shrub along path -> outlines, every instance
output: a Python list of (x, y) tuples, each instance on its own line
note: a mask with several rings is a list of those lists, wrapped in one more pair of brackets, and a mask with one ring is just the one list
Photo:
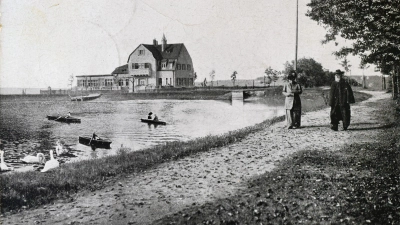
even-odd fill
[(0, 221), (4, 224), (33, 224), (37, 223), (48, 224), (72, 224), (76, 223), (91, 224), (148, 224), (167, 215), (175, 213), (187, 208), (224, 198), (228, 198), (248, 188), (248, 181), (260, 175), (273, 170), (281, 162), (290, 155), (301, 150), (319, 150), (331, 152), (339, 150), (345, 145), (356, 143), (372, 143), (377, 142), (378, 134), (385, 126), (385, 121), (378, 115), (372, 112), (378, 110), (380, 100), (390, 98), (389, 94), (378, 92), (367, 92), (374, 96), (366, 101), (352, 105), (352, 124), (347, 131), (334, 132), (329, 129), (329, 109), (325, 109), (308, 113), (302, 117), (302, 129), (287, 130), (284, 122), (279, 122), (264, 130), (251, 134), (245, 138), (231, 145), (163, 164), (155, 168), (140, 174), (128, 176), (102, 190), (91, 192), (80, 193), (77, 197), (68, 201), (61, 201), (37, 209), (27, 210), (20, 213), (3, 215)]

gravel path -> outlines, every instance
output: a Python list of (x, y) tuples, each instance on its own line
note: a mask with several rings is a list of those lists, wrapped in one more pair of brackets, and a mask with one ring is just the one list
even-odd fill
[(286, 130), (284, 122), (279, 122), (264, 130), (253, 134), (234, 144), (207, 152), (198, 154), (179, 160), (162, 164), (153, 169), (137, 175), (132, 175), (102, 190), (91, 192), (80, 193), (69, 202), (62, 201), (33, 210), (27, 210), (17, 214), (5, 215), (1, 217), (0, 224), (143, 224), (147, 224), (168, 214), (176, 212), (188, 206), (199, 204), (234, 195), (237, 191), (246, 187), (246, 182), (253, 177), (271, 170), (284, 158), (293, 153), (300, 150), (321, 150), (334, 151), (346, 144), (365, 142), (375, 142), (377, 134), (383, 122), (372, 112), (378, 109), (369, 104), (391, 96), (382, 92), (366, 92), (374, 96), (366, 101), (352, 105), (352, 122), (348, 131), (342, 131), (334, 132), (329, 129), (329, 109), (325, 109), (308, 113), (302, 116), (302, 129)]

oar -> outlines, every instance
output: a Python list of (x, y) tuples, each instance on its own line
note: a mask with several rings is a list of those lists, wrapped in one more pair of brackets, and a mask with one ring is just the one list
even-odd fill
[(60, 116), (56, 119), (54, 120), (56, 121), (58, 120), (63, 117), (61, 116)]

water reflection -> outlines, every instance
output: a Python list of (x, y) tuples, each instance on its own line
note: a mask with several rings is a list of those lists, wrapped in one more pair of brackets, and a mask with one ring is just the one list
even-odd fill
[[(283, 102), (265, 104), (265, 100), (254, 98), (244, 100), (222, 101), (200, 100), (150, 100), (106, 101), (99, 100), (91, 102), (71, 102), (67, 100), (50, 98), (42, 101), (0, 101), (1, 108), (0, 133), (8, 143), (5, 150), (21, 155), (42, 152), (48, 155), (48, 151), (55, 148), (55, 143), (58, 139), (64, 142), (69, 148), (71, 153), (76, 156), (70, 161), (102, 157), (116, 153), (119, 146), (127, 146), (132, 152), (167, 142), (176, 141), (185, 141), (199, 137), (219, 134), (256, 124), (273, 117), (283, 115)], [(98, 149), (92, 150), (90, 146), (86, 146), (79, 143), (78, 136), (90, 136), (94, 132), (101, 137), (112, 140), (111, 149)], [(45, 115), (62, 114), (69, 111), (73, 116), (81, 119), (81, 124), (68, 124), (47, 120)], [(150, 124), (141, 122), (140, 118), (146, 118), (149, 111), (158, 115), (162, 121), (166, 121), (167, 125)]]

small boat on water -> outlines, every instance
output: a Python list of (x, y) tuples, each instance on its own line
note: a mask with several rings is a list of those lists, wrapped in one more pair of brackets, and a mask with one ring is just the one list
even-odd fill
[(101, 97), (102, 94), (88, 94), (90, 95), (80, 96), (70, 97), (71, 99), (71, 101), (86, 101), (95, 99)]
[(92, 139), (92, 137), (90, 136), (79, 136), (79, 143), (88, 146), (92, 146), (97, 148), (101, 148), (110, 149), (110, 144), (113, 142), (107, 139), (101, 139), (103, 138), (96, 139)]
[(166, 122), (162, 121), (160, 121), (149, 119), (141, 119), (141, 122), (149, 123), (154, 124), (166, 125)]
[(47, 118), (49, 120), (53, 120), (58, 122), (71, 123), (81, 123), (81, 119), (73, 117), (61, 116), (48, 115)]

